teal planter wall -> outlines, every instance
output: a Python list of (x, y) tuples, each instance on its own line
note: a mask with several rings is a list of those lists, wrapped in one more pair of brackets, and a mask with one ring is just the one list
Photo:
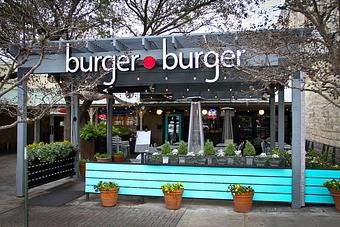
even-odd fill
[(335, 179), (339, 179), (340, 177), (340, 170), (315, 170), (310, 169), (306, 170), (306, 179), (305, 186), (306, 184), (305, 195), (305, 202), (308, 203), (327, 203), (334, 204), (333, 198), (327, 188), (323, 186), (323, 183), (327, 180)]
[(164, 166), (152, 165), (126, 164), (104, 163), (86, 163), (86, 170), (85, 193), (95, 193), (93, 186), (100, 181), (116, 181), (120, 186), (119, 194), (128, 195), (157, 196), (163, 196), (160, 186), (165, 183), (170, 182), (183, 182), (185, 189), (183, 197), (188, 198), (223, 199), (232, 199), (231, 193), (227, 191), (228, 185), (232, 183), (239, 183), (253, 186), (256, 192), (253, 200), (261, 201), (291, 202), (292, 198), (292, 173), (291, 169), (248, 168), (209, 167), (191, 166), (172, 166), (168, 165)]

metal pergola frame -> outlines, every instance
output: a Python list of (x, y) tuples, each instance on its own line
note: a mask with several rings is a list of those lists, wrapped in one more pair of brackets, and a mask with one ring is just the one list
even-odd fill
[[(230, 99), (228, 92), (230, 88), (237, 88), (250, 86), (238, 78), (236, 69), (228, 69), (230, 73), (234, 75), (233, 79), (221, 77), (213, 84), (207, 84), (203, 79), (214, 77), (214, 69), (207, 69), (203, 68), (186, 70), (180, 69), (169, 71), (160, 69), (159, 65), (162, 61), (162, 40), (167, 39), (169, 51), (177, 54), (181, 51), (186, 59), (191, 51), (209, 52), (205, 43), (213, 43), (217, 40), (223, 39), (230, 43), (230, 48), (235, 48), (235, 37), (243, 34), (235, 33), (223, 33), (221, 34), (201, 34), (185, 36), (183, 35), (124, 38), (60, 41), (50, 42), (49, 46), (56, 50), (48, 53), (40, 65), (33, 73), (38, 74), (49, 74), (67, 76), (72, 76), (66, 72), (65, 53), (65, 47), (68, 42), (72, 47), (72, 56), (83, 57), (125, 54), (139, 54), (141, 60), (137, 61), (136, 72), (117, 72), (117, 81), (114, 87), (100, 85), (101, 89), (110, 93), (120, 91), (137, 91), (141, 88), (152, 87), (159, 92), (172, 87), (175, 98), (179, 98), (185, 93), (186, 96), (209, 96), (208, 86), (215, 87), (217, 93), (207, 98), (213, 98), (218, 94), (221, 99)], [(304, 176), (305, 170), (304, 115), (304, 93), (299, 89), (293, 89), (292, 94), (292, 163), (293, 179), (292, 208), (299, 208), (304, 206)], [(24, 179), (24, 157), (27, 141), (27, 124), (25, 120), (27, 116), (27, 85), (25, 81), (19, 85), (18, 94), (18, 106), (17, 147), (16, 192), (17, 196), (24, 196)], [(71, 142), (79, 146), (79, 95), (73, 95), (71, 99)], [(284, 91), (282, 86), (279, 90), (278, 103), (278, 142), (281, 149), (284, 145)], [(112, 154), (112, 111), (113, 99), (107, 98), (107, 152)], [(270, 126), (271, 144), (275, 143), (275, 96), (271, 95), (270, 99), (271, 119)], [(38, 61), (39, 55), (31, 55), (25, 64), (18, 69), (18, 80)], [(150, 55), (154, 57), (158, 66), (152, 70), (147, 70), (142, 67), (142, 59)], [(302, 88), (303, 72), (298, 72), (292, 78), (293, 88)], [(274, 67), (279, 64), (279, 56), (270, 56), (269, 60)], [(247, 63), (251, 65), (254, 59), (247, 59)], [(188, 86), (187, 92), (183, 92), (183, 86)], [(256, 58), (264, 60), (265, 56), (256, 56)], [(77, 170), (79, 160), (76, 159), (75, 166)], [(200, 93), (200, 88), (207, 91)], [(248, 48), (244, 44), (242, 48)], [(261, 96), (257, 93), (256, 98)]]

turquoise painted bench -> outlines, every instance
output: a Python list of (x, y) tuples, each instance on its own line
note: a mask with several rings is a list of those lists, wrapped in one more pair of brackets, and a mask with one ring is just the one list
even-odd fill
[(305, 184), (306, 185), (305, 192), (305, 202), (308, 203), (325, 203), (334, 204), (334, 201), (327, 188), (323, 186), (323, 183), (327, 180), (335, 179), (339, 179), (340, 177), (340, 170), (321, 170), (307, 169), (305, 175), (306, 175)]
[(292, 202), (292, 173), (291, 169), (248, 168), (210, 167), (190, 166), (152, 165), (130, 164), (104, 163), (86, 163), (85, 193), (99, 193), (94, 190), (94, 186), (100, 181), (116, 181), (120, 186), (119, 194), (126, 195), (153, 196), (163, 196), (160, 186), (165, 183), (170, 182), (183, 182), (185, 189), (182, 197), (189, 198), (220, 199), (232, 199), (231, 193), (227, 191), (228, 184), (239, 183), (253, 186), (256, 192), (253, 200), (260, 201)]

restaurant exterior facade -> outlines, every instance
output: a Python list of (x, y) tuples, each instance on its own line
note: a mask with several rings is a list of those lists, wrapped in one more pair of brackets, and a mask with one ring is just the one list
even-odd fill
[[(48, 56), (37, 69), (35, 73), (61, 74), (65, 76), (80, 76), (84, 73), (104, 71), (108, 72), (99, 85), (104, 93), (123, 92), (142, 92), (150, 94), (150, 100), (154, 93), (163, 93), (166, 99), (182, 100), (193, 96), (213, 100), (242, 100), (245, 88), (255, 87), (252, 94), (247, 93), (246, 98), (256, 98), (261, 99), (262, 94), (256, 93), (256, 84), (244, 82), (237, 78), (231, 79), (222, 75), (222, 68), (236, 75), (239, 73), (235, 67), (246, 62), (251, 65), (254, 58), (249, 60), (245, 57), (247, 52), (246, 47), (241, 45), (236, 49), (231, 40), (235, 40), (235, 36), (240, 34), (231, 34), (209, 34), (186, 36), (147, 37), (78, 41), (61, 41), (50, 44), (60, 46), (63, 50)], [(87, 167), (85, 192), (93, 193), (93, 185), (100, 180), (114, 178), (120, 180), (121, 189), (120, 193), (128, 195), (149, 195), (156, 196), (160, 195), (159, 183), (170, 180), (187, 182), (190, 187), (185, 192), (184, 197), (195, 198), (230, 199), (225, 192), (226, 184), (239, 182), (254, 185), (258, 192), (253, 199), (261, 201), (279, 201), (291, 203), (293, 208), (300, 208), (307, 202), (324, 202), (329, 203), (331, 198), (328, 192), (321, 189), (321, 182), (329, 176), (336, 176), (339, 170), (329, 170), (325, 172), (305, 171), (304, 127), (303, 122), (303, 92), (299, 89), (292, 89), (291, 116), (291, 136), (292, 163), (290, 168), (239, 168), (235, 167), (160, 165), (130, 164), (110, 164), (88, 163)], [(26, 143), (26, 122), (18, 123), (18, 143), (17, 194), (22, 196), (24, 150)], [(278, 112), (278, 147), (283, 149), (285, 141), (285, 108), (283, 96), (283, 89), (279, 89)], [(79, 98), (78, 94), (73, 94), (71, 104), (72, 134), (72, 143), (79, 144)], [(107, 153), (112, 154), (112, 131), (113, 99), (107, 98)], [(270, 95), (270, 112), (269, 133), (271, 145), (276, 143), (275, 118), (275, 95)], [(219, 53), (213, 50), (206, 49), (204, 43), (211, 42), (217, 42), (220, 38), (231, 42), (230, 47), (225, 47), (223, 52)], [(19, 112), (19, 118), (25, 117), (26, 111), (26, 101), (25, 84), (23, 83), (18, 93), (19, 99), (18, 105), (22, 107)], [(176, 118), (176, 114), (183, 113), (178, 119), (185, 118), (186, 107), (174, 106), (173, 110), (165, 110), (164, 120), (170, 117)], [(297, 88), (301, 86), (303, 73), (298, 71), (292, 78), (292, 85)], [(26, 64), (21, 67), (19, 74), (30, 68), (38, 58), (33, 55)], [(226, 103), (232, 106), (232, 102), (226, 102), (219, 106), (214, 104), (203, 106), (208, 112), (224, 106)], [(274, 65), (279, 63), (278, 56), (271, 56), (270, 60)], [(207, 124), (207, 128), (214, 130), (219, 128), (212, 122)], [(318, 178), (317, 182), (313, 180), (313, 184), (308, 183), (308, 178)], [(177, 135), (185, 139), (186, 130), (183, 126), (183, 135)], [(114, 62), (111, 67), (106, 64), (109, 60)], [(314, 190), (321, 191), (315, 197)], [(168, 129), (163, 133), (165, 140)], [(259, 110), (255, 108), (251, 112), (255, 113)], [(242, 114), (234, 115), (241, 119)], [(247, 106), (244, 111), (250, 112)], [(77, 167), (78, 157), (75, 160)], [(236, 124), (243, 121), (239, 119)], [(245, 126), (239, 125), (243, 130)], [(259, 58), (264, 56), (255, 56)]]

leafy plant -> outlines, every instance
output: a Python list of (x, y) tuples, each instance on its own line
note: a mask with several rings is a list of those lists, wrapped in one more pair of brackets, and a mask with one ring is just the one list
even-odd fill
[(173, 184), (167, 183), (161, 186), (161, 190), (162, 189), (164, 193), (169, 193), (180, 190), (184, 190), (184, 187), (182, 183), (180, 182), (176, 183), (171, 183)]
[(123, 157), (124, 153), (123, 151), (118, 151), (114, 154), (117, 155), (122, 155)]
[(183, 141), (181, 141), (178, 148), (178, 154), (181, 155), (187, 155), (188, 151), (188, 144)]
[(230, 192), (235, 195), (241, 195), (247, 193), (255, 192), (253, 188), (250, 186), (246, 186), (239, 184), (230, 184), (228, 187), (228, 192)]
[(115, 135), (120, 136), (125, 136), (130, 135), (132, 134), (132, 130), (129, 128), (118, 125), (114, 126), (112, 128), (112, 135), (115, 136)]
[(208, 156), (216, 154), (215, 153), (213, 142), (212, 142), (208, 140), (205, 142), (204, 149), (204, 156)]
[(101, 191), (110, 191), (112, 189), (117, 188), (120, 186), (117, 183), (113, 182), (105, 182), (101, 181), (96, 185), (95, 184), (94, 188), (96, 192)]
[(314, 149), (309, 149), (307, 153), (306, 162), (306, 163), (307, 168), (330, 168), (332, 167), (332, 163), (329, 159), (328, 154), (328, 152), (323, 153), (325, 154), (320, 154), (313, 150)]
[(254, 156), (256, 155), (256, 151), (253, 145), (247, 140), (243, 151), (245, 157), (246, 156)]
[(96, 129), (96, 127), (90, 122), (89, 122), (83, 126), (80, 130), (80, 138), (84, 140), (89, 140), (97, 138)]
[(111, 158), (111, 155), (106, 153), (96, 153), (95, 156), (95, 158)]
[(85, 164), (87, 162), (89, 162), (89, 159), (80, 159), (79, 162), (80, 165)]
[(323, 183), (323, 186), (327, 187), (330, 191), (331, 189), (339, 192), (340, 192), (340, 177), (339, 180), (334, 179), (330, 180), (327, 181)]
[(168, 143), (164, 143), (161, 148), (161, 154), (164, 155), (168, 156), (172, 154), (170, 144)]
[(235, 150), (236, 152), (236, 148), (234, 144), (229, 144), (224, 150), (225, 156), (234, 156), (236, 155)]
[(59, 158), (63, 158), (68, 157), (75, 152), (78, 148), (68, 141), (64, 141), (62, 142), (58, 142), (48, 143), (46, 144), (42, 142), (38, 143), (34, 143), (30, 145), (27, 146), (27, 158), (29, 162), (36, 160), (38, 160), (41, 162), (54, 162)]
[(99, 122), (101, 123), (97, 124), (96, 129), (96, 138), (106, 138), (106, 126), (105, 122)]

